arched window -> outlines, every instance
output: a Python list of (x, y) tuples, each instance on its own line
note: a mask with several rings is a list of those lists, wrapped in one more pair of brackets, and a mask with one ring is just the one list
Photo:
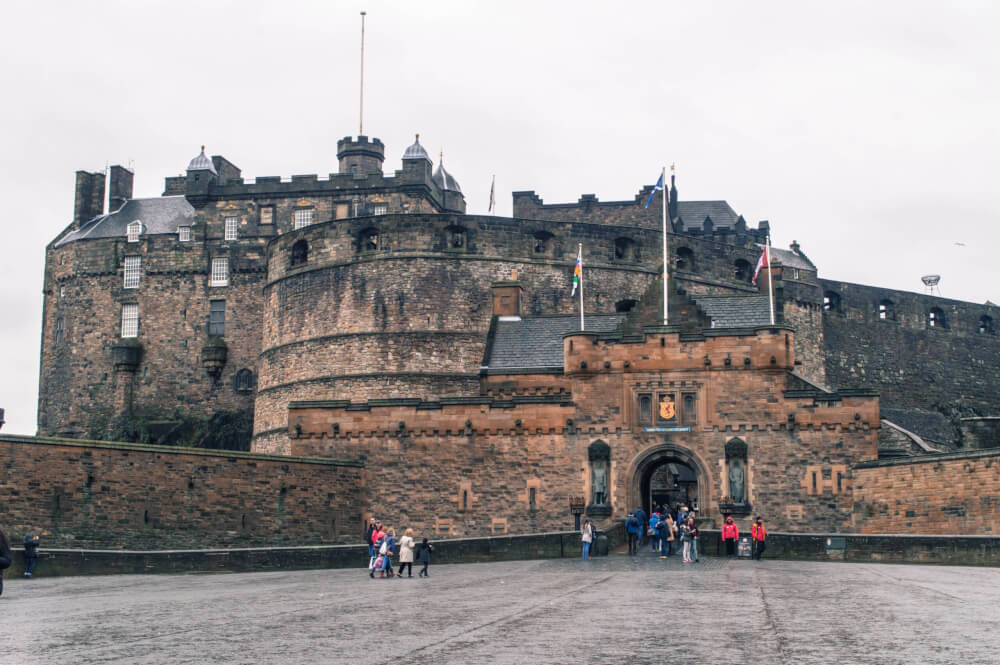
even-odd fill
[(64, 320), (62, 316), (58, 316), (55, 321), (54, 328), (54, 342), (57, 344), (61, 344), (64, 340)]
[(379, 249), (380, 237), (378, 230), (374, 228), (367, 228), (360, 233), (359, 238), (359, 247), (360, 251), (375, 251)]
[(240, 393), (249, 393), (253, 391), (255, 386), (255, 377), (253, 371), (244, 367), (234, 374), (233, 382), (234, 390)]
[(466, 249), (467, 240), (466, 235), (466, 229), (463, 227), (454, 225), (446, 228), (446, 245), (449, 250), (462, 250)]
[(553, 236), (551, 233), (543, 231), (537, 231), (533, 237), (533, 250), (535, 254), (551, 254), (553, 242), (552, 241)]
[(823, 311), (840, 312), (840, 297), (837, 293), (830, 291), (825, 291), (823, 298)]
[(126, 228), (127, 234), (127, 242), (137, 242), (139, 241), (142, 229), (142, 224), (140, 220), (136, 220), (129, 223)]
[(638, 416), (640, 424), (650, 424), (652, 421), (652, 397), (648, 394), (643, 394), (638, 396)]
[(691, 272), (695, 270), (694, 253), (690, 248), (684, 247), (680, 247), (677, 251), (676, 269), (679, 271), (686, 271)]
[(631, 238), (623, 237), (615, 239), (614, 255), (616, 260), (621, 261), (638, 261), (638, 255), (636, 243)]
[(984, 315), (979, 319), (978, 332), (981, 334), (994, 334), (994, 327), (993, 320), (989, 315)]
[(615, 305), (615, 311), (621, 313), (628, 312), (632, 311), (637, 303), (637, 301), (633, 299), (625, 299), (618, 301)]
[(928, 312), (927, 319), (927, 323), (928, 327), (939, 328), (947, 328), (947, 321), (944, 312), (939, 308), (935, 307)]
[(894, 320), (895, 316), (894, 305), (893, 301), (887, 299), (881, 301), (878, 306), (878, 316), (880, 320)]
[(750, 282), (752, 279), (752, 268), (750, 263), (743, 259), (737, 259), (734, 264), (734, 277), (736, 281), (743, 282)]
[(290, 267), (293, 268), (307, 264), (309, 250), (308, 243), (305, 239), (301, 239), (294, 243), (291, 250), (290, 263)]

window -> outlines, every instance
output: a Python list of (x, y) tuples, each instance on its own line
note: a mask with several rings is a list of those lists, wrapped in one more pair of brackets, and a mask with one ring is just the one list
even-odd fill
[(229, 270), (227, 257), (219, 257), (212, 260), (210, 281), (209, 286), (220, 287), (228, 285), (228, 276)]
[(840, 308), (840, 299), (839, 295), (833, 292), (828, 291), (824, 293), (823, 302), (823, 310), (826, 311), (839, 312)]
[(250, 369), (244, 368), (235, 373), (233, 384), (235, 391), (241, 393), (248, 393), (253, 391), (255, 384), (255, 377), (253, 372)]
[(878, 306), (878, 316), (880, 320), (892, 320), (895, 318), (894, 307), (894, 303), (890, 300), (882, 300)]
[(121, 338), (134, 338), (138, 336), (139, 314), (138, 304), (134, 303), (127, 303), (122, 305)]
[(237, 240), (237, 216), (228, 216), (224, 218), (225, 229), (224, 232), (224, 240)]
[(696, 395), (693, 393), (685, 393), (683, 396), (682, 423), (686, 424), (694, 424), (697, 422)]
[(139, 288), (141, 277), (141, 256), (124, 256), (124, 288), (128, 289), (133, 288)]
[(647, 394), (639, 395), (638, 405), (639, 407), (639, 412), (638, 416), (640, 424), (651, 424), (652, 420), (652, 406), (651, 408), (652, 400), (651, 395)]
[(274, 214), (274, 206), (262, 206), (260, 209), (260, 224), (273, 224)]
[(617, 261), (631, 261), (638, 260), (635, 242), (630, 238), (620, 237), (615, 240), (614, 249), (614, 256)]
[(927, 321), (928, 327), (941, 328), (947, 328), (947, 322), (943, 311), (939, 308), (933, 308), (928, 312)]
[(695, 267), (694, 262), (694, 253), (690, 248), (682, 247), (677, 250), (676, 270), (681, 271), (694, 271)]
[(550, 232), (540, 231), (534, 234), (534, 240), (533, 249), (536, 254), (549, 254), (552, 250), (553, 241), (552, 240), (553, 236)]
[(994, 334), (993, 320), (989, 315), (984, 315), (979, 319), (978, 332), (981, 334)]
[(295, 267), (306, 264), (308, 260), (308, 253), (309, 249), (307, 241), (305, 239), (301, 239), (292, 245), (290, 259), (290, 267), (294, 268)]
[(300, 229), (312, 224), (313, 209), (299, 209), (294, 211), (294, 229)]
[(458, 227), (450, 227), (448, 230), (450, 235), (449, 240), (449, 246), (453, 249), (461, 249), (465, 247), (465, 237), (464, 228)]
[(64, 320), (62, 316), (56, 318), (54, 326), (54, 342), (57, 344), (61, 344), (64, 340)]
[(374, 251), (378, 249), (379, 245), (379, 234), (377, 229), (369, 228), (361, 232), (360, 237), (360, 249), (363, 251)]
[(741, 282), (750, 282), (753, 275), (752, 268), (749, 262), (743, 259), (737, 259), (734, 264), (734, 280)]
[(135, 220), (127, 225), (127, 238), (128, 242), (138, 242), (140, 237), (142, 226), (141, 221)]
[(387, 214), (387, 204), (376, 204), (373, 208), (373, 214), (377, 216)]
[(179, 242), (191, 242), (191, 226), (180, 226), (178, 229)]
[(225, 320), (226, 304), (225, 300), (210, 300), (210, 312), (208, 330), (208, 335), (214, 337), (223, 337), (225, 334)]

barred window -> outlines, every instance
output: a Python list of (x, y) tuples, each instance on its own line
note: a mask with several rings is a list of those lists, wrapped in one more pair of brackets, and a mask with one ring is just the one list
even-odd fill
[(221, 337), (225, 335), (225, 324), (226, 304), (225, 300), (210, 300), (210, 312), (208, 332), (209, 336), (214, 336)]
[(294, 211), (294, 229), (300, 229), (312, 224), (313, 209), (300, 209)]
[(122, 305), (121, 334), (121, 338), (134, 338), (138, 336), (139, 314), (139, 308), (137, 303), (127, 303)]
[(227, 216), (224, 220), (225, 225), (224, 236), (225, 240), (237, 240), (237, 217), (233, 216)]
[(182, 226), (178, 228), (179, 242), (187, 242), (191, 241), (191, 226)]
[(209, 285), (215, 287), (228, 286), (228, 276), (229, 270), (227, 257), (219, 257), (212, 260), (210, 283)]
[(139, 288), (141, 277), (141, 256), (126, 256), (124, 259), (124, 289)]
[(260, 224), (273, 224), (274, 206), (262, 206), (260, 209)]
[(138, 242), (141, 234), (141, 221), (137, 220), (127, 224), (127, 238), (128, 242)]

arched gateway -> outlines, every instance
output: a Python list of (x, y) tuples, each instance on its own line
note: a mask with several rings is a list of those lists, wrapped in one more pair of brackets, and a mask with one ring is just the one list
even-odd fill
[(625, 480), (627, 501), (626, 510), (630, 512), (641, 506), (648, 515), (654, 506), (663, 505), (685, 504), (703, 511), (710, 504), (709, 477), (704, 463), (690, 450), (668, 441), (649, 446), (637, 455), (628, 470)]

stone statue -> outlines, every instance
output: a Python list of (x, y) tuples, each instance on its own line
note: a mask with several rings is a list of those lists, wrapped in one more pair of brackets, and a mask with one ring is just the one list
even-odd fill
[(744, 472), (738, 460), (732, 460), (729, 473), (730, 487), (730, 492), (733, 503), (739, 504), (744, 502)]
[(592, 487), (592, 505), (606, 505), (607, 501), (607, 462), (604, 460), (593, 460), (592, 465), (593, 478)]

